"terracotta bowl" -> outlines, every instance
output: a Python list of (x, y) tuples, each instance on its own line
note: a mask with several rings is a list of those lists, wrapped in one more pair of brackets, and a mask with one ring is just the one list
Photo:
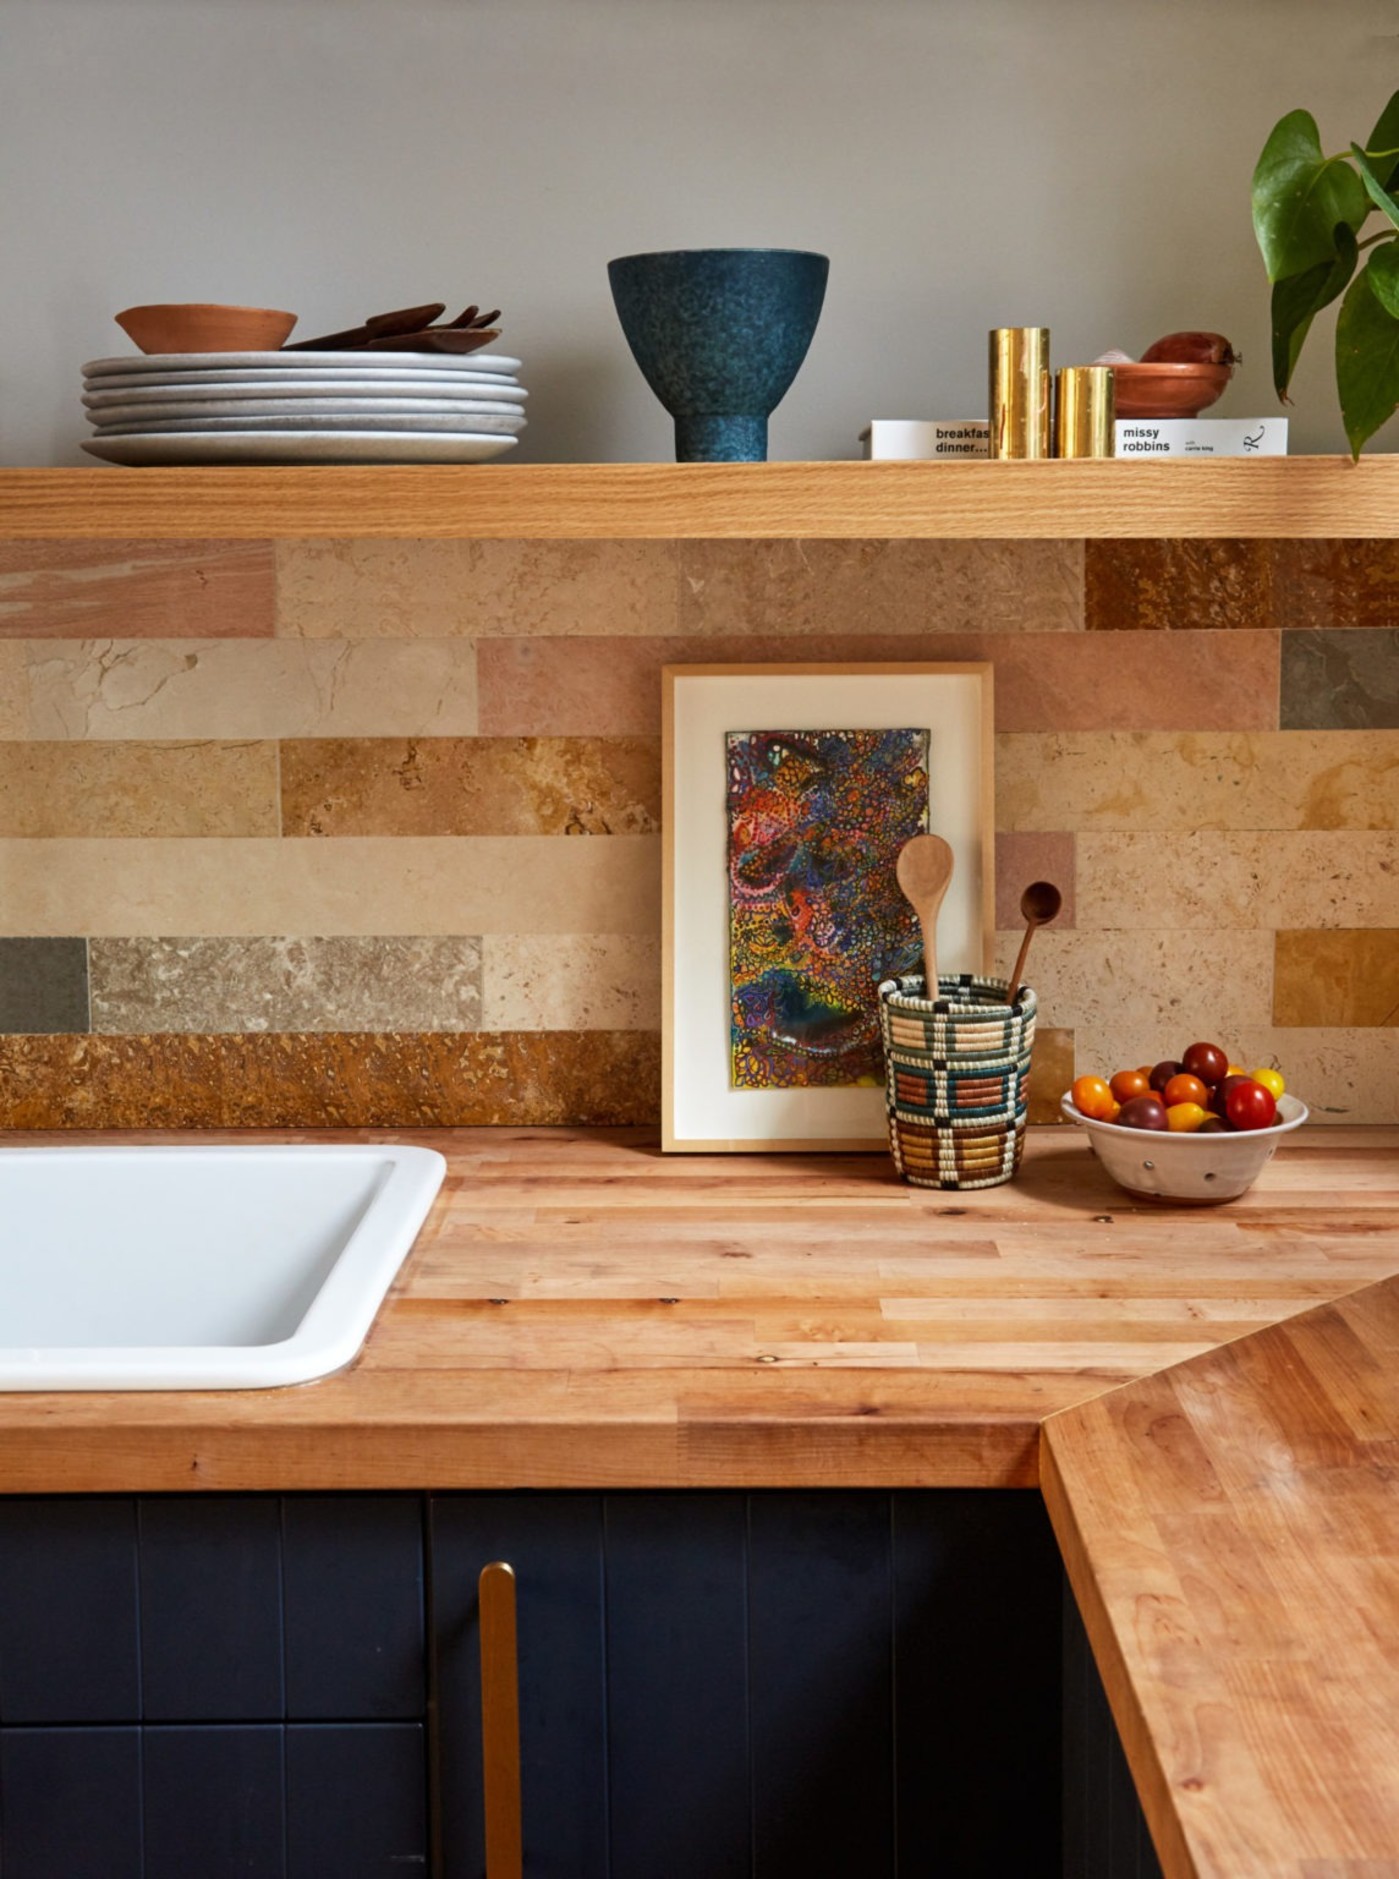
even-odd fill
[(1193, 418), (1218, 400), (1228, 383), (1234, 368), (1224, 365), (1161, 362), (1120, 364), (1113, 367), (1116, 417), (1121, 418)]
[(296, 324), (297, 315), (277, 310), (199, 303), (135, 306), (115, 315), (115, 320), (142, 352), (149, 354), (279, 350)]

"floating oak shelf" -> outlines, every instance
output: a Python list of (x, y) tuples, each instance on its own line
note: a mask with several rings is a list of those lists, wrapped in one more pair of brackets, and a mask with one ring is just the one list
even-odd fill
[(1381, 456), (1355, 463), (1336, 457), (1200, 462), (897, 463), (615, 464), (334, 467), (330, 468), (0, 469), (0, 538), (270, 539), (316, 537), (635, 538), (758, 538), (1399, 537), (1399, 457)]

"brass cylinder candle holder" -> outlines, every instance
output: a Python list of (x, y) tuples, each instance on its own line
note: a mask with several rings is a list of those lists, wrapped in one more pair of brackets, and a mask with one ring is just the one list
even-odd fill
[(1105, 458), (1114, 456), (1114, 428), (1115, 406), (1113, 372), (1111, 366), (1090, 365), (1061, 368), (1057, 376), (1056, 453), (1060, 458)]
[(989, 333), (989, 400), (990, 420), (989, 455), (994, 459), (1038, 459), (1050, 456), (1051, 431), (1050, 420), (1049, 330), (1045, 328), (998, 328)]

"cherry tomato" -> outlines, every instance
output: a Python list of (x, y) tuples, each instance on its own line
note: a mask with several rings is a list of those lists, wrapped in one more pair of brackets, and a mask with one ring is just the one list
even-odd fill
[(1248, 1074), (1244, 1067), (1231, 1061), (1227, 1066), (1226, 1072), (1226, 1076), (1245, 1076)]
[(1112, 1120), (1117, 1110), (1117, 1103), (1107, 1082), (1099, 1076), (1084, 1075), (1077, 1078), (1071, 1088), (1071, 1100), (1079, 1113), (1096, 1120)]
[(1151, 1088), (1160, 1093), (1171, 1079), (1181, 1072), (1182, 1064), (1173, 1060), (1164, 1060), (1154, 1065), (1150, 1072), (1149, 1079)]
[(1203, 1109), (1207, 1101), (1208, 1094), (1205, 1084), (1195, 1076), (1183, 1072), (1169, 1079), (1161, 1093), (1168, 1109), (1180, 1105), (1192, 1105)]
[(1276, 1103), (1271, 1091), (1262, 1084), (1244, 1077), (1233, 1085), (1226, 1098), (1226, 1114), (1230, 1125), (1239, 1130), (1257, 1130), (1271, 1126), (1276, 1116)]
[(1167, 1119), (1168, 1127), (1171, 1131), (1192, 1133), (1198, 1131), (1208, 1118), (1208, 1113), (1198, 1102), (1186, 1100), (1169, 1105), (1167, 1109)]
[(1165, 1106), (1157, 1096), (1145, 1095), (1131, 1100), (1122, 1106), (1118, 1121), (1122, 1126), (1146, 1130), (1166, 1130), (1169, 1126)]
[(1198, 1042), (1190, 1045), (1182, 1057), (1183, 1070), (1210, 1088), (1216, 1086), (1228, 1072), (1228, 1062), (1226, 1054), (1219, 1046), (1205, 1042)]
[(1227, 1116), (1227, 1101), (1230, 1091), (1240, 1083), (1249, 1080), (1244, 1073), (1232, 1072), (1210, 1092), (1209, 1106), (1217, 1115)]
[(1231, 1132), (1227, 1120), (1223, 1117), (1216, 1114), (1208, 1114), (1196, 1132), (1204, 1134), (1213, 1134)]
[(1110, 1088), (1113, 1095), (1121, 1104), (1149, 1092), (1149, 1071), (1128, 1069), (1117, 1072), (1111, 1079)]
[(1250, 1074), (1253, 1081), (1262, 1084), (1273, 1096), (1276, 1101), (1285, 1091), (1285, 1082), (1280, 1073), (1274, 1069), (1265, 1067), (1253, 1070)]

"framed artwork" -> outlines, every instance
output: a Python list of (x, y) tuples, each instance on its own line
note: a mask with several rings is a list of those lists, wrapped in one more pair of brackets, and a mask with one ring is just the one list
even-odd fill
[(941, 972), (988, 970), (994, 923), (992, 669), (990, 663), (690, 666), (664, 669), (663, 1147), (691, 1151), (887, 1149), (876, 987), (883, 978), (922, 968), (919, 929), (894, 876), (898, 851), (911, 836), (932, 831), (951, 843), (956, 867), (938, 921)]

